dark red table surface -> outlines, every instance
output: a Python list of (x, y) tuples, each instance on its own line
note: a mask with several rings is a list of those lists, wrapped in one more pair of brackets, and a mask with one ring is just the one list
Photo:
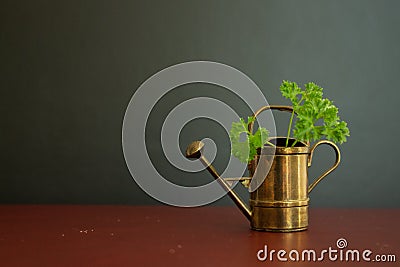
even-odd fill
[(283, 249), (288, 253), (294, 249), (301, 252), (306, 249), (312, 249), (319, 252), (330, 247), (337, 250), (336, 241), (340, 238), (346, 239), (347, 247), (343, 249), (371, 250), (374, 255), (396, 255), (396, 262), (379, 263), (379, 266), (400, 266), (400, 209), (310, 209), (310, 225), (307, 231), (292, 233), (272, 233), (250, 231), (248, 222), (236, 207), (215, 207), (181, 208), (165, 206), (107, 206), (55, 205), (0, 205), (0, 266), (284, 266), (288, 265), (303, 266), (378, 266), (377, 262), (330, 261), (327, 256), (323, 262), (293, 261), (283, 262), (276, 259), (261, 261), (257, 260), (257, 252), (267, 246), (269, 250), (273, 249), (277, 251)]

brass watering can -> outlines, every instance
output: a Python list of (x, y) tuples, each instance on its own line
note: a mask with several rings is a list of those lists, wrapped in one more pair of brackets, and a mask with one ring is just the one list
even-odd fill
[[(289, 146), (285, 147), (286, 137), (282, 138), (273, 138), (269, 141), (275, 143), (276, 147), (266, 145), (260, 151), (256, 158), (248, 164), (249, 173), (253, 177), (229, 178), (221, 178), (215, 169), (201, 153), (204, 146), (203, 142), (197, 141), (193, 142), (187, 147), (186, 154), (187, 158), (198, 158), (211, 174), (228, 193), (231, 198), (250, 222), (250, 226), (252, 230), (281, 232), (289, 232), (306, 230), (308, 226), (308, 216), (309, 194), (318, 183), (338, 166), (340, 161), (340, 152), (337, 146), (332, 142), (325, 140), (320, 141), (316, 143), (311, 147), (308, 143), (299, 142), (291, 148), (290, 144), (295, 139), (290, 139)], [(308, 167), (311, 166), (314, 149), (322, 144), (326, 144), (330, 146), (335, 150), (336, 158), (334, 165), (326, 171), (312, 183), (308, 186)], [(239, 180), (244, 184), (248, 184), (250, 180), (254, 178), (256, 170), (266, 175), (265, 179), (257, 189), (250, 193), (250, 209), (231, 188), (228, 181)], [(253, 114), (257, 117), (262, 111), (270, 109), (293, 112), (293, 108), (289, 106), (265, 106)], [(270, 166), (269, 171), (263, 172), (262, 166)], [(254, 123), (249, 124), (249, 131), (252, 132)], [(261, 166), (261, 170), (256, 168)]]

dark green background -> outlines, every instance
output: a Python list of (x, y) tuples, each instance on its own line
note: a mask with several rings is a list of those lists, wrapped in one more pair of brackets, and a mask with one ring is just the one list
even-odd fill
[[(347, 143), (341, 146), (343, 161), (339, 168), (314, 190), (311, 197), (313, 206), (366, 207), (399, 207), (400, 200), (398, 166), (399, 134), (398, 113), (400, 61), (400, 21), (398, 1), (344, 1), (1, 1), (0, 12), (1, 112), (0, 141), (0, 203), (78, 203), (145, 204), (158, 203), (142, 191), (131, 178), (124, 161), (121, 144), (121, 127), (125, 109), (132, 95), (142, 82), (158, 71), (173, 64), (194, 60), (210, 60), (230, 65), (244, 72), (257, 83), (271, 104), (289, 104), (280, 95), (278, 88), (282, 80), (287, 79), (303, 84), (312, 80), (325, 88), (325, 96), (333, 100), (339, 108), (341, 117), (348, 122), (352, 134)], [(159, 147), (159, 130), (165, 117), (171, 109), (185, 99), (198, 96), (215, 97), (229, 104), (243, 116), (248, 115), (248, 110), (240, 100), (221, 88), (203, 84), (179, 87), (159, 102), (150, 118), (148, 133), (149, 149), (157, 168), (170, 179), (183, 184), (201, 184), (213, 180), (208, 173), (186, 174), (175, 169), (166, 162)], [(219, 150), (215, 166), (222, 171), (226, 163), (229, 151), (226, 133), (214, 123), (203, 119), (187, 125), (182, 134), (182, 148), (196, 136), (209, 136), (215, 139)], [(310, 178), (315, 177), (330, 165), (333, 160), (332, 152), (327, 148), (320, 147), (310, 170)], [(284, 134), (288, 118), (287, 114), (277, 114), (280, 134)], [(225, 197), (216, 203), (226, 204), (231, 202)], [(240, 189), (241, 194), (245, 196), (245, 190)]]

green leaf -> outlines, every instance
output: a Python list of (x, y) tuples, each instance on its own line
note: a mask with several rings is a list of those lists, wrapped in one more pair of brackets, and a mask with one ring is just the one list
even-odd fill
[(303, 93), (303, 94), (306, 99), (306, 100), (317, 99), (321, 99), (323, 94), (322, 92), (323, 90), (324, 89), (312, 82), (308, 82), (310, 83), (305, 84), (305, 90)]
[(330, 124), (326, 125), (323, 131), (323, 133), (327, 138), (328, 139), (341, 144), (347, 141), (346, 137), (350, 135), (349, 130), (347, 126), (347, 123), (343, 121), (339, 121), (341, 122), (337, 122)]
[[(306, 83), (303, 91), (296, 83), (288, 81), (283, 81), (280, 87), (283, 96), (290, 99), (294, 110), (297, 115), (294, 126), (293, 135), (297, 141), (304, 141), (308, 142), (322, 139), (324, 137), (337, 143), (342, 143), (347, 141), (346, 137), (350, 135), (350, 133), (346, 122), (340, 120), (338, 113), (338, 108), (328, 99), (323, 99), (323, 88), (312, 82)], [(290, 129), (287, 134), (290, 135)], [(322, 125), (318, 122), (322, 121)], [(301, 97), (299, 101), (299, 96)]]
[(302, 93), (301, 88), (296, 84), (298, 83), (287, 81), (283, 81), (280, 87), (280, 90), (282, 94), (285, 98), (287, 98), (292, 102), (293, 106), (297, 106), (297, 105), (300, 101), (299, 97), (300, 97)]
[[(248, 131), (249, 124), (255, 121), (255, 117), (253, 115), (252, 117), (248, 117), (248, 121), (246, 122), (241, 118), (239, 122), (233, 122), (229, 133), (231, 144), (231, 153), (236, 157), (243, 163), (247, 163), (254, 159), (254, 158), (257, 153), (257, 149), (262, 147), (266, 143), (268, 139), (269, 133), (266, 129), (261, 127), (256, 131), (254, 135)], [(246, 133), (246, 141), (240, 141), (240, 136), (242, 133)]]

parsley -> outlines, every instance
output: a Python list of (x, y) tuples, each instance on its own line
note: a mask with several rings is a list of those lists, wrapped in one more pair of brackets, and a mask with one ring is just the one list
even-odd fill
[[(306, 142), (319, 140), (325, 138), (341, 144), (347, 141), (346, 137), (351, 135), (346, 122), (340, 120), (337, 107), (333, 105), (332, 101), (323, 98), (323, 88), (312, 82), (307, 83), (304, 90), (299, 87), (296, 82), (283, 81), (280, 87), (280, 90), (283, 96), (291, 101), (293, 107), (293, 111), (290, 118), (286, 141), (286, 147), (288, 146), (288, 142), (291, 132), (293, 122), (295, 123), (293, 131), (293, 136), (295, 140), (292, 145), (293, 146), (300, 141)], [(233, 122), (232, 127), (229, 134), (231, 142), (231, 153), (243, 163), (247, 163), (254, 159), (258, 149), (267, 144), (274, 146), (272, 143), (268, 142), (269, 131), (261, 126), (254, 134), (248, 131), (249, 124), (255, 121), (255, 116), (250, 116), (247, 121), (241, 118), (239, 122)], [(240, 141), (241, 133), (245, 133), (246, 141)], [(297, 115), (295, 120), (295, 113)]]
[(338, 108), (329, 100), (323, 97), (323, 88), (312, 82), (305, 84), (305, 88), (303, 91), (295, 82), (283, 81), (280, 87), (280, 90), (283, 96), (292, 102), (293, 110), (290, 120), (286, 142), (287, 147), (295, 113), (297, 116), (293, 132), (293, 135), (296, 140), (292, 145), (293, 146), (299, 141), (304, 141), (306, 142), (319, 140), (325, 138), (341, 144), (347, 141), (346, 137), (350, 135), (350, 133), (346, 122), (340, 120), (338, 113)]
[[(254, 158), (257, 153), (257, 149), (263, 146), (268, 143), (272, 145), (272, 144), (268, 142), (269, 132), (266, 128), (261, 127), (253, 134), (248, 131), (249, 124), (255, 121), (255, 116), (249, 116), (247, 122), (241, 117), (239, 122), (233, 122), (232, 127), (229, 134), (231, 142), (231, 150), (232, 154), (239, 159), (242, 163), (247, 163), (254, 159)], [(240, 137), (243, 132), (246, 136), (246, 141), (240, 141)]]

